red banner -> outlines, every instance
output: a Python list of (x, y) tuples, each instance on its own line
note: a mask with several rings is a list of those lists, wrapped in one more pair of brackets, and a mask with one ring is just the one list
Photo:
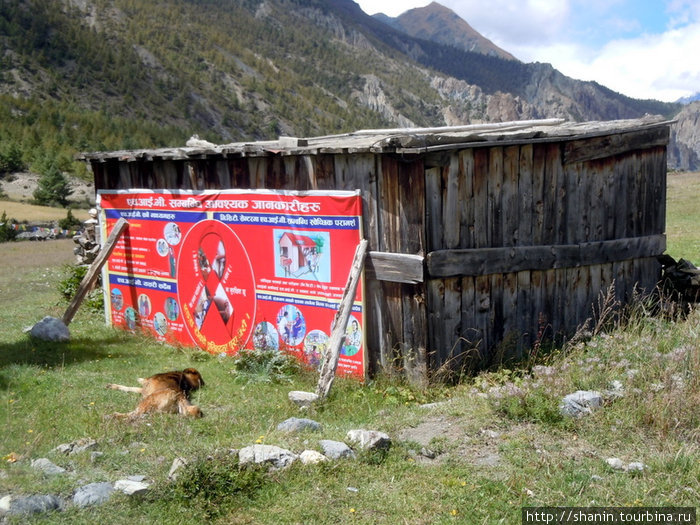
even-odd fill
[[(117, 220), (124, 216), (130, 226), (119, 240), (105, 267), (103, 278), (107, 298), (107, 321), (130, 330), (142, 330), (163, 341), (197, 346), (211, 353), (235, 354), (241, 349), (273, 349), (293, 354), (311, 366), (318, 366), (329, 339), (333, 320), (349, 274), (356, 247), (362, 238), (361, 217), (361, 198), (358, 192), (295, 192), (251, 191), (160, 192), (144, 190), (100, 191), (98, 195), (103, 238), (107, 235)], [(338, 367), (338, 373), (364, 378), (365, 371), (363, 288), (359, 284)]]

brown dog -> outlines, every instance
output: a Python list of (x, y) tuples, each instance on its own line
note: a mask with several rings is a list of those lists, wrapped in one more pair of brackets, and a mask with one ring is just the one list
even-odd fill
[(189, 398), (190, 393), (204, 386), (204, 382), (200, 373), (195, 368), (188, 368), (182, 371), (175, 371), (157, 374), (145, 379), (139, 378), (140, 387), (131, 387), (109, 383), (106, 388), (130, 392), (140, 393), (142, 397), (136, 409), (128, 413), (113, 413), (112, 417), (129, 418), (135, 418), (150, 413), (176, 413), (196, 417), (202, 417), (203, 413), (199, 407), (190, 403)]

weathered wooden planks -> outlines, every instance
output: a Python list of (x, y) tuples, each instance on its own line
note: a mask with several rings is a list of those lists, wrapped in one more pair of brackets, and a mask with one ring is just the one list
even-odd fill
[(362, 192), (364, 237), (370, 242), (365, 277), (367, 351), (370, 371), (400, 367), (414, 382), (423, 382), (429, 368), (452, 367), (471, 369), (528, 353), (543, 338), (569, 332), (593, 315), (592, 305), (603, 290), (614, 284), (618, 301), (630, 300), (637, 286), (650, 291), (660, 273), (655, 257), (665, 249), (665, 169), (668, 123), (644, 119), (620, 123), (587, 123), (512, 130), (500, 125), (489, 130), (431, 131), (435, 137), (414, 133), (408, 149), (396, 149), (397, 138), (379, 133), (320, 138), (154, 151), (125, 152), (89, 156), (98, 190), (137, 187), (160, 189), (240, 188), (358, 190)]

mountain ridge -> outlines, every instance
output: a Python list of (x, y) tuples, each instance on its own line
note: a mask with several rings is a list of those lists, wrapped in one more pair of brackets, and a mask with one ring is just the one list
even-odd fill
[(379, 20), (411, 36), (462, 49), (466, 51), (475, 52), (498, 57), (508, 60), (517, 60), (513, 55), (497, 46), (491, 41), (483, 36), (452, 10), (434, 1), (426, 6), (408, 10), (397, 17), (389, 17), (385, 15), (373, 15)]
[[(352, 0), (165, 0), (149, 5), (125, 0), (5, 0), (0, 6), (0, 112), (9, 118), (0, 120), (0, 140), (18, 143), (30, 165), (66, 157), (70, 144), (83, 151), (181, 145), (192, 134), (219, 143), (275, 138), (280, 135), (310, 136), (346, 132), (364, 128), (452, 125), (522, 119), (559, 117), (577, 121), (636, 118), (650, 112), (673, 118), (682, 105), (631, 99), (593, 82), (582, 82), (566, 77), (548, 64), (532, 64), (471, 51), (408, 35), (363, 12)], [(79, 169), (63, 159), (63, 169)]]

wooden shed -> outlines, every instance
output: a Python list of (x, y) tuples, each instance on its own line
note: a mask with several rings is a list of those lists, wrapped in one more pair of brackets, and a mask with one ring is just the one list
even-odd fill
[(442, 366), (482, 368), (505, 358), (521, 356), (543, 337), (571, 334), (592, 315), (592, 306), (613, 282), (616, 296), (623, 303), (633, 298), (634, 291), (652, 291), (661, 276), (656, 257), (665, 251), (666, 150), (671, 123), (655, 116), (634, 120), (578, 123), (544, 120), (438, 128), (369, 130), (333, 136), (306, 138), (281, 137), (276, 141), (216, 145), (192, 139), (182, 148), (86, 153), (82, 158), (90, 164), (97, 189), (202, 189), (360, 190), (363, 198), (363, 227), (370, 248), (365, 270), (366, 328), (370, 372), (398, 365), (411, 380), (422, 381)]

